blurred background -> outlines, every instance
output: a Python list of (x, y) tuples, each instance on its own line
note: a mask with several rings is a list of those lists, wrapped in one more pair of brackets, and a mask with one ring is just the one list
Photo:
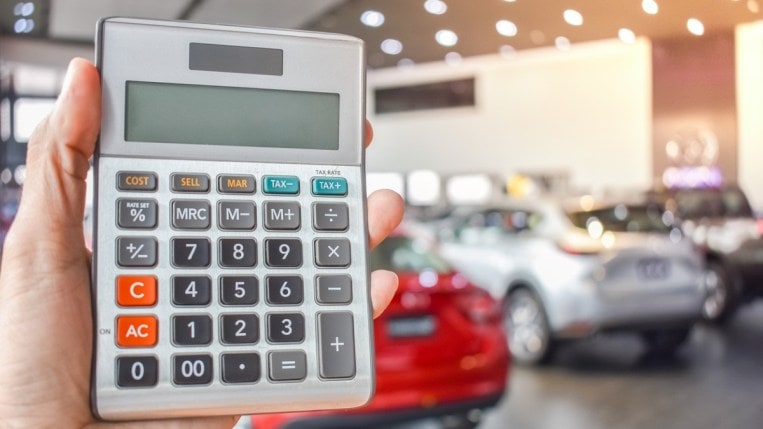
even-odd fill
[(763, 14), (760, 0), (75, 0), (0, 0), (0, 243), (14, 217), (24, 180), (26, 143), (35, 126), (53, 106), (68, 61), (75, 56), (93, 59), (94, 26), (101, 16), (132, 16), (346, 33), (365, 39), (367, 51), (367, 115), (374, 125), (374, 143), (367, 153), (368, 188), (391, 188), (406, 198), (408, 216), (400, 230), (374, 253), (372, 264), (399, 272), (402, 289), (375, 329), (379, 384), (377, 398), (367, 408), (340, 413), (312, 413), (244, 418), (241, 427), (343, 427), (620, 428), (754, 428), (763, 422), (763, 299), (763, 168)]

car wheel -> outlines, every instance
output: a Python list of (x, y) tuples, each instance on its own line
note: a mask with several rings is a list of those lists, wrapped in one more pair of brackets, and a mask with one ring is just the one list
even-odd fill
[(537, 294), (526, 288), (520, 288), (511, 292), (506, 302), (505, 323), (506, 333), (508, 337), (509, 347), (513, 357), (519, 362), (529, 364), (545, 363), (550, 359), (553, 347), (549, 326), (544, 307)]
[(685, 328), (681, 328), (661, 330), (651, 330), (642, 332), (642, 337), (648, 349), (647, 352), (652, 355), (665, 356), (673, 356), (680, 346), (686, 342), (689, 336), (691, 330), (690, 326)]
[(479, 421), (474, 421), (470, 419), (468, 415), (450, 415), (442, 417), (440, 420), (441, 426), (444, 429), (474, 429), (479, 425)]
[(728, 320), (735, 313), (737, 296), (734, 288), (726, 271), (722, 265), (716, 262), (709, 262), (704, 277), (704, 285), (706, 294), (702, 309), (702, 317), (707, 321), (718, 324)]

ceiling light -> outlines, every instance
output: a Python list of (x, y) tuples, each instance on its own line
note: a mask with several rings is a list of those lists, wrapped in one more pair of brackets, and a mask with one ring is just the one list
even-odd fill
[(517, 26), (511, 21), (507, 20), (499, 20), (496, 24), (496, 29), (498, 33), (502, 35), (507, 37), (511, 37), (515, 36), (518, 32)]
[(363, 24), (370, 27), (377, 27), (381, 26), (384, 22), (385, 18), (384, 14), (378, 11), (374, 10), (367, 10), (361, 14), (360, 19)]
[(440, 15), (444, 14), (447, 10), (447, 6), (445, 2), (441, 0), (426, 0), (424, 4), (425, 10), (431, 14)]
[(411, 59), (407, 58), (402, 58), (404, 59), (399, 60), (396, 66), (400, 69), (410, 69), (414, 67), (415, 66), (415, 62)]
[(695, 18), (691, 18), (687, 20), (687, 28), (690, 33), (697, 36), (702, 36), (705, 30), (704, 25), (701, 21)]
[(560, 36), (555, 39), (555, 44), (556, 48), (562, 51), (569, 51), (571, 48), (571, 43), (569, 39), (566, 37)]
[(393, 39), (385, 39), (381, 44), (381, 50), (385, 53), (391, 55), (397, 55), (401, 53), (403, 49), (403, 45), (399, 40)]
[(516, 57), (516, 50), (513, 46), (507, 45), (502, 45), (499, 50), (501, 56), (508, 59), (508, 58), (512, 58)]
[(758, 1), (754, 0), (748, 0), (747, 5), (748, 10), (752, 13), (756, 14), (760, 12), (760, 6)]
[(459, 53), (455, 52), (448, 52), (445, 56), (445, 61), (448, 65), (455, 66), (461, 64), (463, 60), (462, 56)]
[(566, 9), (563, 14), (564, 20), (569, 24), (575, 26), (581, 26), (584, 20), (582, 14), (576, 10), (570, 9)]
[(631, 44), (635, 43), (636, 39), (635, 33), (631, 30), (627, 28), (620, 28), (618, 31), (618, 37), (622, 42), (627, 44)]
[(455, 45), (458, 41), (458, 37), (455, 32), (450, 30), (444, 29), (438, 31), (435, 36), (435, 39), (440, 45), (449, 47)]
[(21, 16), (26, 17), (30, 16), (34, 13), (35, 7), (34, 2), (18, 2), (14, 7), (14, 16)]
[(14, 26), (14, 30), (16, 34), (29, 33), (35, 28), (35, 23), (33, 19), (22, 19), (15, 20)]
[(642, 8), (647, 14), (654, 15), (658, 13), (659, 11), (659, 6), (655, 0), (642, 0)]

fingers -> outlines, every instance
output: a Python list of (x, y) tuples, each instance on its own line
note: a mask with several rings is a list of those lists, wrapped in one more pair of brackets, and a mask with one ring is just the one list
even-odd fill
[(364, 144), (367, 148), (370, 145), (373, 139), (373, 128), (370, 122), (366, 118), (365, 122), (364, 135)]
[(80, 234), (85, 202), (85, 180), (100, 126), (101, 96), (99, 75), (94, 66), (86, 60), (76, 58), (69, 65), (62, 90), (52, 111), (36, 129), (29, 141), (27, 159), (27, 174), (18, 219), (22, 222), (32, 218), (42, 229), (49, 225), (44, 220), (63, 227), (62, 231), (78, 225)]
[(398, 279), (396, 274), (392, 272), (383, 270), (376, 270), (371, 275), (371, 297), (373, 309), (373, 317), (376, 318), (382, 314), (391, 301), (397, 289), (398, 283)]
[(390, 190), (383, 189), (374, 192), (368, 198), (368, 213), (369, 245), (372, 250), (375, 247), (398, 226), (402, 219), (404, 211), (404, 205), (402, 199), (399, 194)]

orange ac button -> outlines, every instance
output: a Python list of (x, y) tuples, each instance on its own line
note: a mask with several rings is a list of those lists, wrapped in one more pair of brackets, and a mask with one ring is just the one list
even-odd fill
[(151, 276), (139, 276), (132, 275), (128, 276), (117, 276), (117, 305), (130, 307), (135, 306), (152, 306), (156, 303), (157, 295), (157, 281), (155, 277)]
[(151, 347), (157, 344), (157, 319), (153, 316), (119, 316), (117, 319), (117, 344), (122, 347)]

